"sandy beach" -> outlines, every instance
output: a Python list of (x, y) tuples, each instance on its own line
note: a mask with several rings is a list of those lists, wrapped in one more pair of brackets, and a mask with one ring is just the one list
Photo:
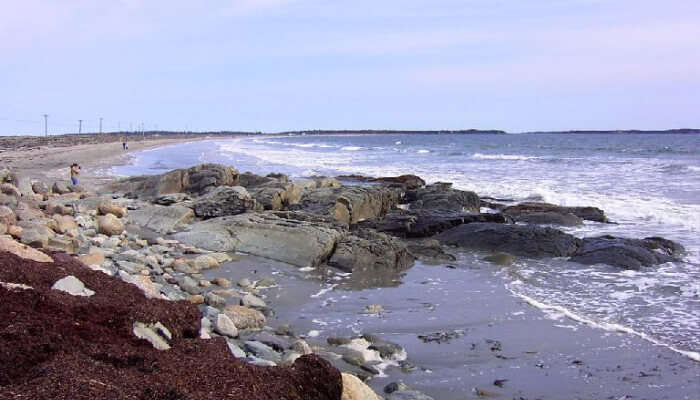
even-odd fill
[(128, 150), (124, 150), (120, 141), (110, 142), (70, 145), (59, 143), (18, 150), (12, 149), (0, 152), (0, 166), (17, 171), (24, 175), (34, 179), (45, 179), (46, 181), (69, 180), (69, 167), (74, 162), (81, 165), (80, 184), (89, 187), (97, 187), (113, 178), (106, 173), (110, 167), (127, 163), (132, 155), (139, 151), (179, 143), (199, 140), (203, 138), (192, 137), (182, 138), (156, 138), (150, 137), (143, 140), (128, 141)]

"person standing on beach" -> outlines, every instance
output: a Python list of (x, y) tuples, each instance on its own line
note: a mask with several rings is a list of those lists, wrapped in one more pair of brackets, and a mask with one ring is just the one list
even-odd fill
[(73, 163), (70, 168), (70, 173), (72, 185), (76, 186), (77, 184), (78, 186), (78, 178), (79, 172), (81, 167), (77, 163)]

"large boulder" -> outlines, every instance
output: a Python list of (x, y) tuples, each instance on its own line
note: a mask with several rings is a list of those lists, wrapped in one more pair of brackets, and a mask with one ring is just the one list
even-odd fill
[(193, 207), (195, 215), (201, 218), (211, 218), (229, 215), (237, 215), (256, 208), (256, 202), (244, 187), (240, 186), (222, 186), (214, 189), (195, 202)]
[(321, 215), (328, 215), (345, 225), (353, 224), (366, 219), (381, 217), (399, 203), (401, 195), (401, 190), (396, 188), (380, 187), (363, 187), (350, 186), (337, 188), (325, 188), (309, 191), (303, 195), (296, 209), (302, 210)]
[(98, 232), (107, 235), (107, 236), (120, 235), (125, 229), (124, 223), (118, 218), (112, 214), (106, 214), (108, 215), (99, 216), (97, 219), (97, 226)]
[(461, 212), (479, 213), (480, 209), (480, 200), (477, 194), (473, 192), (453, 189), (451, 183), (436, 183), (406, 193), (405, 199), (411, 209), (428, 209), (433, 210), (437, 209)]
[(161, 233), (169, 233), (187, 224), (193, 220), (194, 216), (193, 210), (187, 207), (176, 205), (167, 206), (153, 205), (147, 205), (137, 210), (133, 210), (128, 214), (127, 219), (130, 223)]
[(479, 222), (508, 223), (513, 221), (511, 217), (501, 214), (475, 214), (439, 209), (425, 209), (409, 210), (395, 209), (386, 214), (383, 218), (368, 220), (359, 223), (358, 226), (373, 229), (393, 235), (405, 238), (421, 238), (430, 236), (445, 231), (461, 224)]
[(335, 251), (328, 261), (328, 265), (339, 269), (343, 271), (364, 274), (370, 274), (374, 272), (391, 271), (402, 271), (411, 267), (414, 261), (413, 257), (402, 242), (385, 234), (363, 229), (344, 236), (338, 241)]
[(588, 220), (598, 222), (609, 222), (603, 210), (595, 207), (568, 207), (555, 205), (547, 203), (525, 202), (512, 206), (506, 207), (501, 211), (512, 216), (513, 216), (517, 219), (525, 215), (533, 213), (555, 213), (564, 215), (568, 214), (572, 214), (584, 220)]
[(265, 317), (261, 312), (248, 307), (236, 305), (229, 305), (224, 308), (223, 313), (232, 321), (236, 328), (241, 330), (252, 329), (262, 329), (266, 321)]
[(204, 164), (185, 169), (177, 169), (161, 175), (130, 177), (116, 182), (110, 185), (110, 190), (126, 192), (135, 197), (145, 199), (155, 199), (162, 195), (176, 193), (187, 193), (201, 195), (218, 186), (234, 186), (239, 184), (239, 175), (237, 170), (233, 167), (217, 164)]
[(71, 192), (71, 190), (68, 183), (60, 181), (56, 181), (52, 186), (52, 192), (58, 194), (66, 194)]
[(658, 237), (653, 237), (642, 239), (628, 239), (609, 236), (583, 238), (583, 248), (571, 258), (571, 261), (587, 264), (606, 264), (626, 269), (632, 269), (637, 270), (644, 266), (651, 266), (666, 262), (679, 260), (684, 252), (683, 247), (678, 243)]
[(583, 246), (583, 241), (571, 235), (553, 228), (527, 225), (488, 223), (472, 223), (458, 226), (435, 236), (442, 244), (453, 245), (476, 250), (504, 252), (519, 256), (535, 258), (550, 257), (563, 257), (575, 255)]
[(101, 215), (112, 214), (119, 218), (123, 218), (127, 213), (126, 208), (113, 203), (110, 199), (103, 199), (97, 207), (98, 213)]
[(37, 181), (32, 184), (32, 189), (34, 193), (42, 195), (48, 194), (50, 192), (50, 188), (49, 187), (45, 182), (41, 181)]
[(305, 221), (283, 218), (271, 213), (247, 213), (234, 216), (220, 217), (193, 224), (186, 231), (172, 235), (180, 242), (210, 250), (227, 252), (232, 251), (239, 251), (288, 263), (299, 267), (316, 266), (328, 259), (342, 234), (339, 230), (327, 224), (311, 221)]

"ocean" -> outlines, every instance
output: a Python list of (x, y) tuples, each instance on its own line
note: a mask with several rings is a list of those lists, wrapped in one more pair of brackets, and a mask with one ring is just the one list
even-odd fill
[[(495, 290), (532, 307), (551, 325), (573, 330), (582, 324), (603, 335), (613, 333), (626, 335), (700, 362), (700, 174), (700, 135), (650, 134), (517, 134), (495, 135), (405, 134), (401, 135), (352, 135), (330, 136), (307, 135), (214, 139), (175, 145), (141, 152), (127, 165), (114, 167), (111, 172), (116, 175), (154, 174), (207, 162), (222, 163), (259, 174), (282, 172), (294, 178), (321, 175), (361, 174), (371, 176), (417, 175), (429, 182), (452, 182), (455, 188), (474, 191), (481, 196), (519, 200), (534, 200), (569, 206), (593, 206), (601, 208), (615, 224), (588, 222), (581, 226), (561, 229), (580, 237), (609, 234), (622, 237), (637, 238), (660, 236), (680, 242), (688, 250), (683, 261), (632, 271), (601, 265), (583, 266), (564, 259), (521, 260), (512, 268), (495, 268), (480, 260), (479, 254), (460, 253), (456, 267)], [(341, 332), (344, 328), (359, 332), (377, 323), (364, 317), (353, 317), (327, 308), (330, 303), (342, 308), (343, 298), (351, 298), (346, 292), (333, 293), (334, 283), (328, 282), (329, 292), (316, 297), (305, 319), (309, 329)], [(409, 296), (403, 292), (414, 282), (432, 281), (420, 301), (449, 302), (452, 310), (465, 306), (444, 298), (445, 291), (460, 291), (453, 269), (421, 267), (409, 273), (402, 288), (396, 289), (397, 296)], [(452, 312), (434, 314), (433, 327), (459, 327)], [(412, 315), (398, 312), (384, 316), (399, 325)], [(326, 316), (312, 316), (314, 307), (328, 309)], [(400, 304), (399, 298), (388, 299), (386, 293), (379, 295), (387, 304)], [(401, 333), (418, 334), (405, 326)], [(376, 291), (362, 292), (367, 297)]]

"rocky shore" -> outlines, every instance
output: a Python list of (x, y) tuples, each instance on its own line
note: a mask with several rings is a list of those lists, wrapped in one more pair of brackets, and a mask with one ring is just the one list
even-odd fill
[[(683, 246), (663, 238), (621, 238), (606, 236), (580, 239), (556, 228), (589, 222), (611, 224), (603, 210), (591, 207), (563, 207), (542, 203), (516, 203), (507, 199), (492, 199), (452, 188), (450, 183), (426, 184), (419, 176), (316, 178), (293, 181), (281, 174), (260, 176), (223, 165), (206, 164), (152, 176), (126, 178), (100, 187), (79, 187), (0, 169), (0, 291), (7, 300), (0, 308), (4, 323), (0, 330), (0, 398), (34, 397), (53, 398), (118, 398), (187, 399), (226, 397), (259, 399), (379, 399), (363, 382), (387, 368), (413, 368), (403, 347), (368, 334), (329, 338), (326, 346), (312, 346), (291, 326), (268, 326), (268, 319), (275, 311), (266, 302), (266, 290), (282, 283), (252, 276), (233, 283), (221, 275), (209, 279), (222, 264), (235, 263), (240, 253), (276, 260), (303, 269), (350, 274), (356, 280), (372, 286), (389, 277), (399, 277), (418, 259), (429, 263), (453, 260), (452, 247), (481, 252), (491, 263), (508, 264), (519, 258), (569, 257), (574, 262), (637, 269), (681, 258)], [(385, 387), (385, 399), (431, 399), (397, 381)], [(378, 304), (365, 312), (382, 312)]]

